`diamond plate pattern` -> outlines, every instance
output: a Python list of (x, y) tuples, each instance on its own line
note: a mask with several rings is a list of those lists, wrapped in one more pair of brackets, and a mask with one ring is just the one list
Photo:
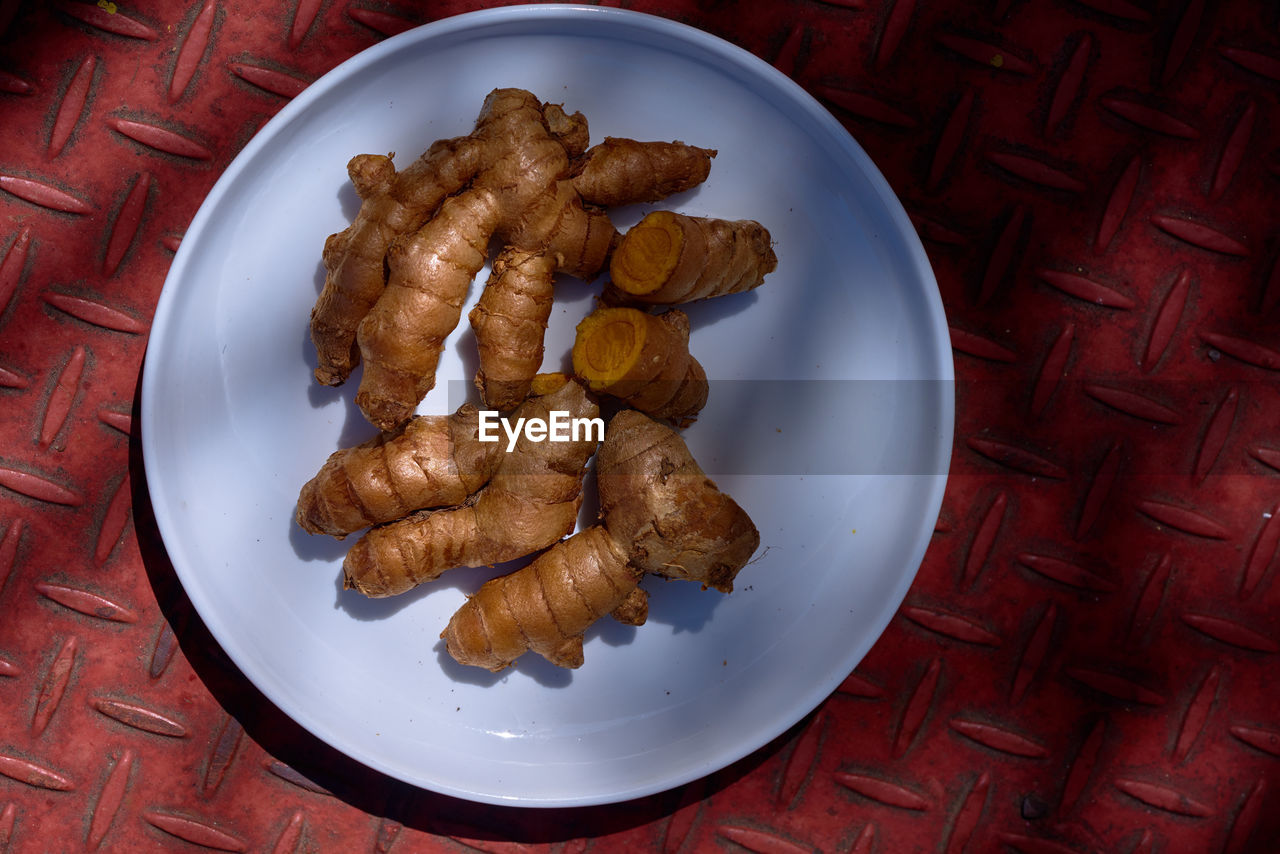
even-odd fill
[(805, 721), (759, 753), (692, 785), (638, 802), (597, 809), (521, 812), (455, 802), (384, 779), (322, 746), (264, 701), (219, 652), (185, 599), (154, 531), (132, 421), (147, 329), (169, 262), (205, 192), (258, 126), (315, 78), (361, 49), (409, 27), (490, 4), (464, 2), (27, 2), (0, 0), (0, 718), (0, 851), (99, 850), (581, 852), (615, 850), (801, 852), (1266, 852), (1280, 850), (1280, 582), (1280, 384), (1280, 6), (1243, 0), (991, 0), (795, 0), (774, 4), (648, 0), (612, 3), (685, 21), (752, 50), (812, 92), (853, 132), (904, 201), (933, 261), (949, 316), (959, 383), (953, 474), (931, 548), (898, 617), (855, 673)]

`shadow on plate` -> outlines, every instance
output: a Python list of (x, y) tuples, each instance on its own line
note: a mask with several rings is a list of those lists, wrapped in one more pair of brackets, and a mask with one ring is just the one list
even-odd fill
[(530, 678), (543, 687), (556, 689), (568, 687), (573, 681), (573, 671), (556, 666), (535, 653), (526, 653), (506, 669), (493, 673), (482, 668), (460, 664), (449, 655), (444, 641), (440, 639), (434, 647), (441, 669), (453, 682), (488, 687), (511, 679)]
[(419, 585), (403, 593), (391, 596), (374, 598), (366, 596), (354, 590), (345, 589), (342, 571), (335, 575), (335, 607), (344, 611), (354, 619), (364, 622), (374, 622), (388, 619), (435, 591), (450, 589), (459, 590), (469, 594), (473, 592), (490, 577), (517, 568), (523, 562), (513, 562), (495, 567), (460, 567), (449, 570), (436, 579)]
[(291, 547), (300, 560), (309, 562), (320, 561), (326, 562), (341, 561), (358, 535), (353, 534), (343, 541), (321, 534), (312, 534), (303, 529), (291, 516), (288, 520), (288, 537)]
[(714, 612), (726, 598), (725, 594), (712, 590), (702, 590), (699, 585), (691, 582), (665, 579), (650, 575), (645, 577), (641, 585), (649, 595), (648, 625), (656, 624), (669, 626), (674, 633), (698, 633), (710, 622)]

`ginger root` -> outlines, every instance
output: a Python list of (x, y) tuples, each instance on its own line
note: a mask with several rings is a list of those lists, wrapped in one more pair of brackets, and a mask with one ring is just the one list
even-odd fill
[(611, 535), (624, 547), (637, 569), (663, 577), (693, 581), (727, 594), (732, 591), (734, 579), (759, 546), (759, 534), (749, 515), (704, 474), (678, 432), (634, 410), (622, 410), (611, 419), (597, 461), (597, 480), (601, 512)]
[(675, 308), (656, 316), (628, 307), (603, 307), (595, 310), (578, 324), (572, 354), (574, 373), (594, 392), (609, 395), (644, 413), (684, 426), (692, 422), (708, 399), (708, 383), (704, 368), (689, 352), (690, 325), (687, 314)]
[[(365, 367), (356, 402), (373, 425), (391, 431), (405, 422), (432, 387), (443, 342), (458, 323), (469, 285), (484, 264), (491, 241), (531, 254), (544, 253), (555, 271), (588, 280), (602, 270), (619, 234), (596, 198), (620, 205), (690, 188), (705, 179), (713, 152), (678, 143), (649, 143), (615, 140), (589, 151), (587, 121), (520, 89), (495, 89), (486, 98), (471, 135), (438, 142), (413, 166), (397, 176), (388, 158), (365, 157), (354, 160), (350, 178), (365, 201), (353, 226), (326, 242), (325, 264), (330, 273), (312, 316), (312, 330), (321, 363), (316, 375), (324, 383), (343, 382), (353, 366), (350, 329)], [(511, 326), (537, 325), (542, 306), (536, 299), (523, 306), (530, 318), (507, 316)], [(490, 339), (508, 331), (504, 323), (476, 330), (482, 347), (495, 347)], [(613, 178), (620, 172), (635, 186), (631, 192)]]
[(689, 216), (669, 211), (656, 211), (647, 215), (623, 236), (611, 257), (609, 299), (620, 304), (631, 302), (669, 305), (748, 291), (762, 284), (765, 276), (777, 268), (777, 260), (768, 230), (753, 220), (728, 220)]
[[(490, 482), (459, 506), (423, 511), (369, 530), (355, 544), (344, 559), (344, 586), (372, 597), (396, 596), (455, 567), (492, 565), (512, 560), (549, 547), (574, 530), (582, 498), (581, 489), (587, 463), (598, 443), (585, 434), (571, 441), (532, 441), (524, 432), (509, 453), (504, 449)], [(527, 400), (514, 412), (516, 417), (548, 421), (551, 411), (563, 411), (571, 418), (596, 418), (600, 410), (577, 381), (567, 381), (552, 393)]]
[(450, 416), (416, 416), (395, 433), (384, 433), (359, 445), (333, 452), (316, 475), (301, 488), (295, 516), (299, 525), (310, 533), (331, 535), (340, 539), (363, 528), (400, 519), (410, 513), (425, 508), (459, 504), (489, 481), (501, 457), (500, 444), (479, 441), (478, 409), (466, 403)]

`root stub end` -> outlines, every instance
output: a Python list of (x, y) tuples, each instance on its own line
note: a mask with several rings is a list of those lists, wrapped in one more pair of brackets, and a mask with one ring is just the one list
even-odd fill
[(340, 372), (322, 366), (315, 369), (314, 374), (316, 381), (320, 384), (326, 386), (338, 386), (344, 383), (347, 376)]

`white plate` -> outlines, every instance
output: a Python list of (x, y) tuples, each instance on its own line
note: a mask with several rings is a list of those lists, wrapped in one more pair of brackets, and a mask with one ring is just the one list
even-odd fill
[[(708, 34), (656, 17), (603, 8), (552, 5), (489, 10), (451, 18), (394, 37), (354, 57), (307, 89), (265, 126), (226, 170), (191, 223), (170, 271), (154, 318), (142, 385), (142, 441), (151, 500), (171, 560), (198, 614), (240, 669), (272, 702), (324, 741), (373, 768), (423, 788), (484, 802), (547, 806), (614, 802), (659, 791), (715, 771), (767, 743), (820, 703), (864, 656), (900, 604), (922, 559), (941, 502), (953, 435), (952, 362), (942, 307), (927, 260), (897, 200), (864, 153), (824, 108), (767, 64)], [(342, 544), (302, 533), (292, 522), (297, 494), (330, 452), (372, 434), (351, 404), (355, 381), (331, 390), (316, 385), (306, 323), (321, 280), (319, 254), (325, 236), (344, 227), (356, 207), (344, 166), (354, 153), (395, 151), (403, 165), (435, 139), (468, 132), (489, 89), (516, 85), (588, 116), (592, 134), (682, 140), (720, 150), (705, 186), (663, 205), (700, 215), (758, 219), (772, 231), (781, 264), (754, 294), (693, 306), (693, 349), (714, 381), (709, 405), (686, 439), (705, 468), (752, 514), (762, 534), (762, 549), (729, 597), (677, 582), (653, 584), (650, 622), (636, 630), (605, 620), (587, 636), (585, 667), (569, 673), (529, 655), (500, 677), (453, 664), (437, 638), (451, 613), (491, 571), (459, 570), (400, 599), (372, 601), (339, 590)], [(438, 385), (420, 411), (445, 413), (460, 403), (474, 367), (473, 341), (465, 320), (447, 344)], [(562, 285), (550, 332), (547, 367), (560, 367), (594, 290), (570, 281)], [(625, 228), (642, 212), (624, 209), (615, 218)]]

